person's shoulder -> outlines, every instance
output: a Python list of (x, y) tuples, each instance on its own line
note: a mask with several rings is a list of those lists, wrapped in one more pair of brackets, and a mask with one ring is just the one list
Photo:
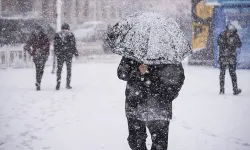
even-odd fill
[(239, 36), (238, 32), (235, 32), (234, 36), (240, 37)]
[(126, 57), (123, 56), (122, 58), (122, 62), (123, 61), (130, 64), (139, 64), (139, 62), (133, 59)]
[(69, 36), (74, 37), (74, 33), (73, 32), (69, 30), (68, 32)]
[(177, 70), (184, 70), (183, 67), (182, 63), (178, 63), (176, 64), (164, 64), (160, 65), (160, 68), (164, 69)]
[(48, 36), (48, 34), (44, 32), (40, 33), (43, 34), (41, 35), (47, 38)]
[(165, 67), (169, 66), (176, 67), (182, 67), (182, 63), (180, 62), (181, 63), (176, 63), (166, 64), (162, 64), (159, 66)]
[(61, 32), (57, 32), (57, 34), (56, 32), (54, 36), (57, 37), (61, 34)]
[(226, 33), (227, 32), (223, 31), (218, 35), (221, 37), (226, 35)]

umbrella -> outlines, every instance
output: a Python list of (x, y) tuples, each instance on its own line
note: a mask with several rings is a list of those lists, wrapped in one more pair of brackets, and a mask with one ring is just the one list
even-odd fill
[(183, 61), (183, 59), (191, 53), (191, 49), (189, 44), (183, 32), (178, 25), (174, 19), (165, 17), (156, 13), (148, 12), (139, 12), (141, 13), (136, 13), (122, 20), (117, 23), (108, 31), (106, 39), (113, 52), (114, 53), (130, 58), (134, 59), (140, 62), (147, 64), (177, 64)]

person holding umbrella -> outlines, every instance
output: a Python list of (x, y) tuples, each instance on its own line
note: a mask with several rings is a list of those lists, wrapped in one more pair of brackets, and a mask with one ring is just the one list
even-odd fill
[(127, 82), (126, 91), (125, 90), (126, 100), (125, 107), (129, 133), (128, 140), (129, 145), (132, 150), (147, 150), (146, 143), (147, 134), (146, 133), (146, 126), (149, 130), (152, 138), (152, 145), (151, 150), (167, 150), (168, 146), (168, 136), (170, 119), (172, 118), (172, 101), (178, 96), (185, 79), (184, 70), (181, 63), (181, 61), (192, 51), (183, 33), (180, 29), (177, 23), (173, 20), (154, 13), (136, 13), (121, 21), (116, 24), (107, 35), (107, 40), (113, 52), (123, 56), (117, 70), (118, 78)]

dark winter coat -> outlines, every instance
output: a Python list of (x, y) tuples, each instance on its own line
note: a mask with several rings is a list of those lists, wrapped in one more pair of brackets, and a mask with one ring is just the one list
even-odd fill
[(126, 117), (133, 118), (144, 121), (161, 120), (167, 120), (172, 118), (172, 101), (177, 97), (180, 90), (184, 82), (185, 77), (183, 68), (181, 64), (177, 65), (154, 65), (148, 66), (149, 73), (145, 74), (146, 75), (141, 75), (139, 71), (139, 67), (140, 63), (128, 58), (123, 57), (118, 68), (118, 77), (122, 80), (127, 81), (127, 85), (125, 93), (126, 97)]
[[(222, 32), (219, 36), (218, 40), (219, 50), (219, 63), (236, 63), (237, 54), (236, 52), (236, 48), (240, 48), (242, 44), (241, 40), (240, 39), (238, 34), (237, 33), (237, 29), (235, 29), (231, 30), (231, 31), (227, 29), (226, 31)], [(227, 37), (227, 32), (231, 33), (229, 37)]]
[(30, 55), (33, 56), (33, 60), (39, 59), (41, 58), (46, 60), (48, 58), (50, 50), (50, 42), (48, 37), (44, 32), (43, 30), (36, 30), (32, 32), (29, 38), (24, 47), (24, 50), (29, 52)]
[(72, 57), (74, 55), (78, 56), (78, 52), (76, 48), (76, 43), (74, 34), (69, 30), (62, 30), (61, 32), (57, 33), (56, 34), (54, 40), (54, 51), (57, 56), (60, 55), (64, 55), (70, 57)]

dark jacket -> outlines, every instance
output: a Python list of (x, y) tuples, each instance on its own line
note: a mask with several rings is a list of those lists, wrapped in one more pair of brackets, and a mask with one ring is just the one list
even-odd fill
[(59, 55), (63, 55), (71, 57), (74, 55), (78, 56), (78, 52), (76, 48), (76, 43), (74, 34), (69, 30), (62, 30), (61, 32), (57, 33), (56, 34), (54, 40), (54, 51), (57, 56)]
[(119, 79), (127, 81), (127, 85), (125, 93), (126, 97), (126, 117), (138, 119), (143, 121), (162, 120), (167, 120), (172, 118), (172, 101), (177, 97), (180, 90), (184, 82), (185, 77), (184, 74), (184, 70), (181, 64), (179, 65), (154, 65), (148, 66), (149, 73), (145, 74), (146, 75), (141, 75), (139, 71), (139, 67), (140, 63), (130, 59), (123, 57), (118, 68), (118, 75)]
[[(229, 62), (233, 61), (232, 62), (236, 63), (236, 58), (237, 54), (236, 52), (236, 48), (240, 48), (242, 44), (238, 34), (237, 33), (237, 29), (234, 29), (230, 31), (227, 29), (226, 31), (222, 32), (219, 36), (218, 40), (219, 50), (219, 61), (220, 63)], [(227, 37), (227, 32), (231, 33), (229, 37)]]
[(36, 30), (32, 32), (29, 38), (24, 47), (24, 50), (29, 52), (33, 57), (41, 57), (39, 56), (47, 57), (49, 56), (50, 48), (50, 42), (48, 37), (44, 32), (43, 30)]

